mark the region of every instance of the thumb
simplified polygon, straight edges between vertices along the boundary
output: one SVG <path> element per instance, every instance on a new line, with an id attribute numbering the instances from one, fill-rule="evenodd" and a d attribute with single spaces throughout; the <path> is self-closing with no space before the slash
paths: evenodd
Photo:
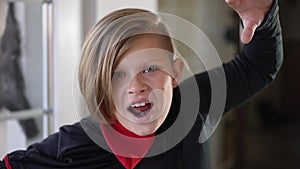
<path id="1" fill-rule="evenodd" d="M 252 39 L 255 31 L 258 25 L 254 22 L 246 19 L 243 21 L 244 27 L 244 28 L 241 35 L 241 42 L 245 44 L 249 43 Z"/>

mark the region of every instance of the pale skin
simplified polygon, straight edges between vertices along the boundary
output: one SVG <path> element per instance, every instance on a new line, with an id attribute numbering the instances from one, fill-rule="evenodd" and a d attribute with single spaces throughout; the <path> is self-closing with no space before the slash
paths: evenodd
<path id="1" fill-rule="evenodd" d="M 170 108 L 173 92 L 173 88 L 177 86 L 177 82 L 180 78 L 183 67 L 183 63 L 182 59 L 178 59 L 172 60 L 172 55 L 164 44 L 164 41 L 158 35 L 154 36 L 150 35 L 145 35 L 134 42 L 133 47 L 128 50 L 122 57 L 120 62 L 116 69 L 112 80 L 113 90 L 113 98 L 116 109 L 115 115 L 118 121 L 126 128 L 130 131 L 138 135 L 143 136 L 154 133 L 166 118 Z"/>
<path id="2" fill-rule="evenodd" d="M 143 136 L 151 134 L 155 132 L 159 128 L 166 118 L 169 111 L 172 99 L 173 88 L 176 87 L 181 75 L 183 68 L 183 60 L 179 59 L 172 60 L 167 47 L 162 39 L 155 36 L 148 36 L 150 35 L 139 38 L 129 50 L 123 55 L 119 64 L 118 65 L 112 80 L 113 88 L 113 98 L 116 109 L 115 115 L 117 120 L 126 128 L 130 131 L 138 135 Z M 246 44 L 250 42 L 256 29 L 262 22 L 272 3 L 272 0 L 225 0 L 227 4 L 237 12 L 242 20 L 244 27 L 241 36 L 242 43 Z"/>

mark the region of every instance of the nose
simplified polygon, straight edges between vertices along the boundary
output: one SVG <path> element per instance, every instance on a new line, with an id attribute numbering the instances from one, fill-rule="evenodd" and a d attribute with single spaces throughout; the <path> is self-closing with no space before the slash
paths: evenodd
<path id="1" fill-rule="evenodd" d="M 128 88 L 128 93 L 131 94 L 139 94 L 145 92 L 147 89 L 148 88 L 145 82 L 145 80 L 143 76 L 143 75 L 140 74 L 142 73 L 138 73 L 131 81 Z"/>

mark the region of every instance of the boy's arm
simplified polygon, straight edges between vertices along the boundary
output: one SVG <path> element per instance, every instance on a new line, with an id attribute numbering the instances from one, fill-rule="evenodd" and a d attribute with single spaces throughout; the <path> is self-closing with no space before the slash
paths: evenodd
<path id="1" fill-rule="evenodd" d="M 257 28 L 254 27 L 246 29 L 255 29 L 253 37 L 249 36 L 250 42 L 244 45 L 242 50 L 234 59 L 220 67 L 211 70 L 206 72 L 195 75 L 196 80 L 199 88 L 200 102 L 199 113 L 199 120 L 198 126 L 194 127 L 195 130 L 202 129 L 199 138 L 199 142 L 204 142 L 209 138 L 217 126 L 224 113 L 235 107 L 240 105 L 265 88 L 269 83 L 273 81 L 282 64 L 283 58 L 282 36 L 278 13 L 278 0 L 274 0 L 266 15 L 261 23 Z M 211 84 L 211 82 L 217 82 L 217 84 Z M 212 77 L 215 81 L 210 81 Z"/>
<path id="2" fill-rule="evenodd" d="M 214 109 L 210 106 L 222 106 L 225 112 L 243 103 L 267 86 L 275 77 L 278 72 L 283 60 L 283 51 L 281 30 L 278 13 L 279 9 L 278 4 L 278 0 L 274 0 L 270 8 L 259 27 L 255 31 L 250 43 L 244 45 L 242 50 L 234 59 L 227 63 L 224 63 L 222 67 L 216 68 L 207 72 L 195 75 L 199 87 L 200 101 L 200 112 L 203 119 L 207 117 L 209 110 Z M 216 90 L 226 90 L 215 94 L 220 94 L 223 96 L 213 96 L 220 102 L 217 104 L 212 104 L 212 87 Z M 222 84 L 211 84 L 209 75 L 214 75 L 214 78 L 219 78 L 217 82 L 223 82 L 224 80 L 225 88 Z M 217 113 L 211 116 L 211 118 L 221 118 L 222 113 Z M 225 73 L 225 77 L 221 76 L 217 76 L 222 74 Z M 217 108 L 217 110 L 221 110 L 221 108 Z M 222 99 L 217 99 L 225 97 Z M 223 107 L 225 103 L 225 108 Z M 217 85 L 217 89 L 215 89 Z"/>
<path id="3" fill-rule="evenodd" d="M 244 45 L 241 53 L 233 60 L 228 63 L 224 64 L 224 69 L 226 77 L 227 85 L 227 91 L 225 111 L 229 110 L 231 108 L 240 104 L 245 101 L 250 97 L 254 95 L 261 90 L 275 78 L 283 61 L 283 56 L 282 37 L 281 30 L 278 13 L 279 10 L 278 5 L 278 0 L 274 0 L 271 7 L 263 21 L 261 25 L 256 30 L 252 39 L 248 44 Z"/>

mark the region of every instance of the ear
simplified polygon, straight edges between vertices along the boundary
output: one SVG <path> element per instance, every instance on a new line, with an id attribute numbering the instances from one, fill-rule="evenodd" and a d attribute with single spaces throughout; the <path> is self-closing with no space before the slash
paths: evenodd
<path id="1" fill-rule="evenodd" d="M 172 82 L 173 88 L 177 87 L 178 84 L 181 78 L 182 73 L 184 66 L 184 60 L 181 58 L 176 58 L 173 62 L 173 73 L 174 71 Z"/>

